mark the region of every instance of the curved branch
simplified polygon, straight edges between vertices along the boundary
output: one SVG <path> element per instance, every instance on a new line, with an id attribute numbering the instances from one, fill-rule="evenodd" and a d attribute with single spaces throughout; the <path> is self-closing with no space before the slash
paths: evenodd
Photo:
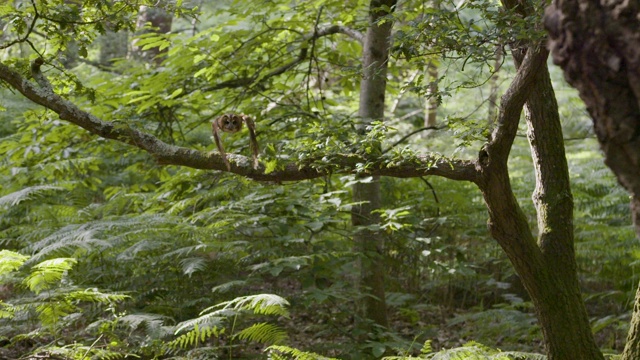
<path id="1" fill-rule="evenodd" d="M 304 40 L 310 40 L 314 36 L 317 38 L 321 37 L 340 33 L 345 35 L 357 41 L 362 44 L 364 40 L 364 34 L 354 29 L 339 25 L 333 25 L 326 28 L 319 29 L 315 34 L 306 35 Z"/>
<path id="2" fill-rule="evenodd" d="M 34 11 L 34 18 L 30 25 L 30 26 L 28 30 L 22 38 L 19 38 L 4 45 L 0 45 L 0 50 L 8 48 L 18 43 L 24 42 L 28 39 L 30 35 L 34 30 L 35 25 L 39 17 L 41 16 L 38 11 L 35 3 L 33 0 L 31 1 Z"/>
<path id="3" fill-rule="evenodd" d="M 506 163 L 509 153 L 517 132 L 520 115 L 525 102 L 527 99 L 536 75 L 540 66 L 545 63 L 549 52 L 541 42 L 526 49 L 526 54 L 520 66 L 516 75 L 508 89 L 501 98 L 499 113 L 496 127 L 493 132 L 490 140 L 485 149 L 491 160 L 497 160 L 502 163 Z"/>
<path id="4" fill-rule="evenodd" d="M 53 92 L 46 81 L 40 87 L 26 79 L 14 70 L 0 62 L 0 78 L 33 102 L 57 113 L 60 118 L 85 129 L 91 133 L 104 138 L 116 140 L 136 147 L 146 151 L 154 157 L 160 164 L 185 166 L 198 169 L 227 171 L 221 155 L 213 152 L 205 152 L 168 144 L 150 134 L 138 130 L 125 123 L 105 121 L 79 108 L 74 104 Z M 330 164 L 322 163 L 321 165 L 339 169 L 333 173 L 358 173 L 360 165 L 366 163 L 368 167 L 367 174 L 405 178 L 429 175 L 443 176 L 450 179 L 477 182 L 479 178 L 474 162 L 465 160 L 452 160 L 426 155 L 422 155 L 402 163 L 389 164 L 383 159 L 352 154 L 340 154 L 332 157 Z M 290 163 L 285 165 L 282 169 L 266 174 L 264 165 L 253 170 L 251 158 L 230 153 L 231 167 L 230 172 L 256 180 L 280 182 L 285 181 L 296 181 L 321 177 L 328 171 L 320 169 L 312 163 L 305 165 Z M 45 79 L 40 72 L 41 63 L 37 61 L 31 66 L 35 78 Z"/>

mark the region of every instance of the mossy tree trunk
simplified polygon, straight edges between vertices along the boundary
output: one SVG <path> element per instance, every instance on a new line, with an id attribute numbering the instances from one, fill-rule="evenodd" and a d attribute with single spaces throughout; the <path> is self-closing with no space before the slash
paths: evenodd
<path id="1" fill-rule="evenodd" d="M 480 179 L 476 182 L 482 192 L 489 211 L 489 230 L 509 257 L 533 301 L 544 337 L 547 353 L 549 360 L 596 359 L 603 358 L 593 338 L 579 288 L 573 245 L 572 201 L 567 168 L 557 107 L 546 64 L 548 54 L 542 43 L 512 52 L 520 70 L 507 92 L 502 97 L 496 127 L 489 142 L 482 150 L 478 162 Z M 529 140 L 533 156 L 533 163 L 536 175 L 536 188 L 532 197 L 538 214 L 538 238 L 533 237 L 530 226 L 511 189 L 507 163 L 509 152 L 517 131 L 520 114 L 525 101 Z"/>
<path id="2" fill-rule="evenodd" d="M 640 238 L 640 27 L 640 3 L 636 1 L 554 0 L 546 10 L 545 25 L 549 33 L 554 62 L 563 68 L 567 81 L 578 90 L 593 120 L 596 136 L 605 155 L 605 162 L 615 173 L 618 180 L 631 194 L 631 209 L 636 232 Z M 625 349 L 622 356 L 623 360 L 640 360 L 640 289 L 636 295 L 633 315 Z"/>

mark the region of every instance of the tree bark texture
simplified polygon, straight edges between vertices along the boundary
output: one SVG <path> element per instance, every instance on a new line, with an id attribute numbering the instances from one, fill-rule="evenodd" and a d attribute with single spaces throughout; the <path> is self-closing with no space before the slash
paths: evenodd
<path id="1" fill-rule="evenodd" d="M 567 81 L 578 90 L 593 120 L 595 132 L 605 156 L 605 162 L 615 173 L 618 180 L 631 194 L 631 210 L 636 233 L 640 238 L 640 5 L 639 1 L 621 0 L 610 1 L 598 0 L 554 0 L 546 10 L 545 24 L 550 36 L 550 46 L 554 62 L 562 67 Z M 640 289 L 636 295 L 633 316 L 622 360 L 640 359 Z"/>
<path id="2" fill-rule="evenodd" d="M 525 117 L 528 127 L 528 136 L 535 170 L 536 186 L 532 199 L 537 212 L 538 242 L 544 264 L 550 275 L 540 286 L 546 288 L 536 302 L 541 325 L 548 353 L 559 359 L 601 359 L 602 355 L 594 341 L 588 317 L 580 291 L 574 247 L 573 202 L 557 103 L 546 64 L 544 64 L 537 75 L 525 106 Z"/>
<path id="3" fill-rule="evenodd" d="M 549 360 L 595 359 L 603 358 L 593 338 L 579 287 L 573 245 L 572 201 L 557 105 L 546 65 L 547 51 L 538 46 L 525 50 L 530 60 L 523 59 L 521 50 L 513 50 L 517 66 L 521 63 L 518 73 L 529 73 L 529 78 L 518 87 L 512 86 L 502 98 L 497 126 L 479 161 L 483 178 L 479 184 L 489 211 L 489 230 L 507 254 L 533 301 L 544 338 L 547 355 Z M 530 226 L 511 189 L 507 165 L 508 149 L 513 140 L 524 101 L 526 99 L 526 117 L 536 179 L 536 188 L 532 197 L 538 216 L 538 235 L 537 242 L 532 234 Z M 522 91 L 518 96 L 514 91 Z"/>
<path id="4" fill-rule="evenodd" d="M 392 25 L 390 19 L 379 25 L 380 20 L 390 14 L 397 0 L 371 0 L 369 14 L 369 25 L 364 39 L 362 56 L 363 76 L 360 85 L 359 117 L 362 122 L 360 127 L 361 133 L 364 126 L 374 121 L 380 121 L 384 119 L 386 81 Z M 388 327 L 384 284 L 385 272 L 384 249 L 384 234 L 379 231 L 360 229 L 354 234 L 354 241 L 362 252 L 364 259 L 361 265 L 361 278 L 363 290 L 367 295 L 362 305 L 364 317 L 383 327 Z M 371 182 L 361 183 L 356 183 L 353 188 L 353 199 L 355 204 L 352 211 L 352 223 L 354 227 L 359 227 L 379 224 L 380 218 L 374 211 L 380 209 L 380 191 L 379 176 L 374 176 Z"/>

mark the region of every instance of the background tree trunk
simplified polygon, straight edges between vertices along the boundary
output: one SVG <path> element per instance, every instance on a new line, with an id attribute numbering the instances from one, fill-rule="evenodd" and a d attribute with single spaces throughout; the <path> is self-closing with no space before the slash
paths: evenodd
<path id="1" fill-rule="evenodd" d="M 496 51 L 496 58 L 494 62 L 494 72 L 491 77 L 489 81 L 490 85 L 490 93 L 488 98 L 487 123 L 491 128 L 494 124 L 497 116 L 498 101 L 499 81 L 499 71 L 502 65 L 503 57 L 504 59 L 503 51 L 503 47 L 499 46 Z"/>
<path id="2" fill-rule="evenodd" d="M 363 78 L 360 85 L 360 100 L 358 114 L 362 122 L 359 127 L 360 132 L 364 132 L 365 126 L 375 120 L 382 120 L 384 116 L 387 66 L 388 62 L 392 21 L 387 21 L 379 25 L 378 21 L 390 13 L 384 9 L 391 9 L 395 6 L 396 0 L 374 0 L 370 2 L 369 17 L 369 25 L 364 39 L 362 60 L 363 72 Z M 361 278 L 363 290 L 367 295 L 363 303 L 365 317 L 384 327 L 388 327 L 384 286 L 385 265 L 384 258 L 384 235 L 378 230 L 360 229 L 355 233 L 354 240 L 363 254 L 364 258 L 361 268 Z M 358 205 L 354 205 L 352 213 L 352 223 L 354 227 L 379 224 L 379 215 L 372 212 L 380 208 L 380 192 L 379 177 L 374 176 L 371 182 L 355 184 L 353 190 L 353 200 Z"/>
<path id="3" fill-rule="evenodd" d="M 437 122 L 437 109 L 439 105 L 438 88 L 438 68 L 437 64 L 431 61 L 426 65 L 426 70 L 428 82 L 427 99 L 425 104 L 424 127 L 432 127 L 436 126 Z"/>
<path id="4" fill-rule="evenodd" d="M 550 45 L 555 63 L 563 68 L 567 81 L 578 90 L 593 120 L 595 132 L 605 156 L 605 162 L 615 173 L 618 180 L 631 194 L 631 209 L 636 232 L 640 238 L 640 54 L 640 3 L 633 1 L 602 2 L 591 0 L 556 0 L 546 9 L 545 24 L 550 36 Z M 633 316 L 622 360 L 640 359 L 640 289 L 636 294 Z"/>
<path id="5" fill-rule="evenodd" d="M 171 31 L 172 21 L 172 15 L 160 7 L 141 6 L 138 15 L 137 24 L 138 34 L 142 34 L 150 31 L 143 29 L 145 25 L 149 23 L 153 30 L 152 31 L 159 34 L 166 34 Z M 164 49 L 161 51 L 159 47 L 155 47 L 145 50 L 144 50 L 136 45 L 136 40 L 134 39 L 131 48 L 133 58 L 143 59 L 150 62 L 152 61 L 157 64 L 161 63 L 162 59 L 161 55 L 169 49 Z"/>

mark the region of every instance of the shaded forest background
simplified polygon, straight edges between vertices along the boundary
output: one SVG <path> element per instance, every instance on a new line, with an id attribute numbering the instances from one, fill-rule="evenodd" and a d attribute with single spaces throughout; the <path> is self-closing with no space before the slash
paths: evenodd
<path id="1" fill-rule="evenodd" d="M 352 359 L 434 354 L 441 350 L 466 346 L 469 352 L 499 357 L 497 349 L 535 358 L 545 351 L 533 304 L 504 252 L 487 231 L 487 208 L 476 185 L 433 176 L 380 177 L 381 205 L 378 224 L 353 227 L 353 185 L 372 182 L 366 168 L 344 172 L 334 166 L 344 153 L 373 153 L 392 165 L 426 152 L 436 158 L 474 160 L 496 126 L 499 99 L 517 72 L 508 46 L 545 37 L 538 27 L 490 2 L 404 2 L 389 20 L 394 22 L 384 121 L 365 123 L 357 116 L 362 43 L 368 3 L 321 1 L 289 3 L 228 1 L 163 4 L 167 12 L 132 5 L 113 20 L 84 24 L 75 17 L 99 3 L 51 2 L 18 2 L 0 7 L 2 49 L 0 60 L 28 74 L 39 54 L 47 60 L 44 74 L 59 94 L 98 117 L 126 129 L 142 129 L 167 143 L 213 152 L 210 122 L 223 113 L 247 113 L 256 119 L 262 171 L 277 181 L 256 181 L 233 173 L 165 164 L 130 145 L 96 136 L 25 99 L 10 87 L 0 87 L 0 207 L 0 345 L 0 358 L 46 355 L 55 358 L 244 358 L 264 356 L 264 349 L 272 344 L 271 356 L 286 352 L 297 358 L 313 354 Z M 585 106 L 548 60 L 559 109 L 574 201 L 575 252 L 581 289 L 597 345 L 606 354 L 620 354 L 628 330 L 640 256 L 630 219 L 629 197 L 603 163 Z M 388 327 L 379 326 L 361 311 L 370 289 L 360 287 L 359 273 L 369 257 L 354 246 L 354 235 L 365 228 L 384 235 L 383 267 Z M 531 225 L 538 219 L 531 195 L 536 183 L 524 120 L 518 129 L 508 162 L 513 191 Z M 30 42 L 11 42 L 29 32 L 29 18 L 16 19 L 15 14 L 32 5 L 59 27 L 35 31 Z M 309 181 L 278 181 L 277 174 L 292 163 L 309 165 L 325 174 Z M 223 137 L 228 153 L 249 156 L 249 138 L 245 132 Z"/>

